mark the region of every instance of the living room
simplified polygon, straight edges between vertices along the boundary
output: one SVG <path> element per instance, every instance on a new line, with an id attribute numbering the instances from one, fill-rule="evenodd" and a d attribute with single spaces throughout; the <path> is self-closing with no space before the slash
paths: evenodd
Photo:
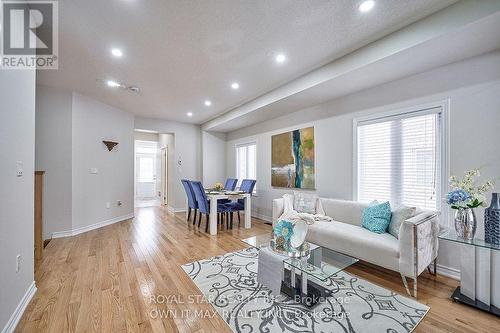
<path id="1" fill-rule="evenodd" d="M 135 331 L 188 332 L 492 332 L 500 329 L 500 208 L 498 192 L 500 184 L 500 38 L 500 2 L 495 0 L 315 1 L 133 1 L 113 0 L 105 3 L 70 1 L 2 1 L 2 60 L 0 75 L 2 189 L 0 326 L 3 332 Z M 9 49 L 19 35 L 13 34 L 24 10 L 39 41 L 21 51 Z M 51 21 L 52 40 L 48 43 L 45 22 Z M 24 61 L 28 54 L 36 59 L 35 67 Z"/>

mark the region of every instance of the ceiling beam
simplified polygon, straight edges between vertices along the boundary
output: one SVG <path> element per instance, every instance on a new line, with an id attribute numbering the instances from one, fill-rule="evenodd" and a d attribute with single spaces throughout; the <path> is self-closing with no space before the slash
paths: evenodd
<path id="1" fill-rule="evenodd" d="M 500 11 L 500 1 L 491 0 L 483 1 L 461 1 L 383 38 L 329 63 L 246 103 L 217 116 L 201 125 L 203 130 L 216 130 L 228 123 L 249 115 L 277 102 L 288 98 L 337 78 L 344 77 L 350 73 L 415 47 L 419 45 L 453 32 L 467 25 Z"/>

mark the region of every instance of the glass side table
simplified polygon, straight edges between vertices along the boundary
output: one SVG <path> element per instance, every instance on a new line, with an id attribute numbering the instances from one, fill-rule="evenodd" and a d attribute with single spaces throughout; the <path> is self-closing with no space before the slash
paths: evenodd
<path id="1" fill-rule="evenodd" d="M 468 241 L 457 236 L 455 230 L 445 230 L 440 233 L 438 237 L 441 240 L 460 244 L 460 260 L 461 264 L 460 275 L 460 286 L 456 288 L 451 297 L 454 301 L 462 303 L 471 306 L 498 316 L 500 316 L 500 245 L 488 243 L 479 238 Z"/>

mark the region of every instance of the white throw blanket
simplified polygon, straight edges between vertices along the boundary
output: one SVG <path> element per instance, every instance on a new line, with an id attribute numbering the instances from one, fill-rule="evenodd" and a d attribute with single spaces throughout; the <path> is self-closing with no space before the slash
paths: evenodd
<path id="1" fill-rule="evenodd" d="M 311 225 L 316 221 L 323 221 L 330 222 L 334 220 L 330 217 L 326 216 L 320 200 L 316 197 L 316 214 L 302 213 L 298 212 L 294 209 L 293 205 L 294 199 L 292 194 L 288 194 L 283 195 L 284 203 L 284 213 L 280 217 L 280 219 L 285 219 L 291 221 L 293 224 L 299 220 L 303 220 L 306 224 Z"/>

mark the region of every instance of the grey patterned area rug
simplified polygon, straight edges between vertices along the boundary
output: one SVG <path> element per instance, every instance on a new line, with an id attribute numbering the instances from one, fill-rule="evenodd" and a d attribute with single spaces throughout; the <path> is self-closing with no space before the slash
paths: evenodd
<path id="1" fill-rule="evenodd" d="M 429 310 L 427 306 L 344 272 L 340 272 L 325 283 L 332 291 L 333 295 L 311 309 L 305 307 L 284 296 L 272 297 L 269 289 L 257 282 L 257 271 L 258 249 L 248 248 L 243 250 L 187 264 L 182 267 L 202 292 L 205 300 L 209 301 L 234 332 L 325 332 L 384 332 L 389 333 L 413 331 Z"/>

